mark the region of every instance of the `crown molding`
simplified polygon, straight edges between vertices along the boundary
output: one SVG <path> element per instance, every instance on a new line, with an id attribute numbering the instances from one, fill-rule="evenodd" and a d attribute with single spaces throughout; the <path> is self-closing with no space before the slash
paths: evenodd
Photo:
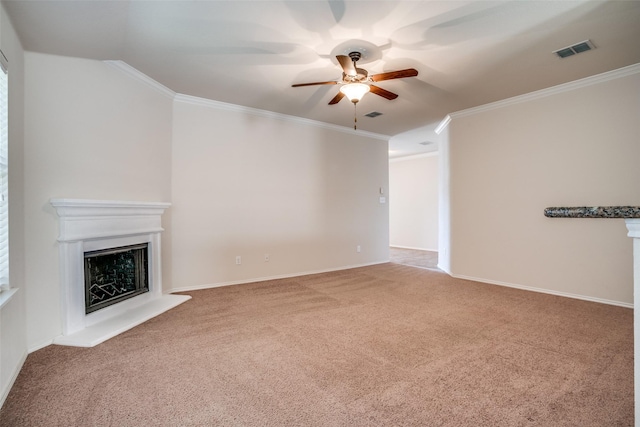
<path id="1" fill-rule="evenodd" d="M 330 124 L 314 120 L 274 112 L 255 108 L 197 97 L 189 95 L 177 94 L 174 99 L 177 102 L 227 111 L 244 113 L 266 118 L 288 121 L 295 123 L 327 129 L 358 136 L 363 136 L 384 141 L 388 141 L 391 136 L 365 131 L 352 129 L 347 127 Z"/>
<path id="2" fill-rule="evenodd" d="M 300 124 L 322 128 L 357 136 L 361 136 L 384 141 L 388 141 L 391 136 L 360 130 L 355 130 L 349 127 L 340 126 L 309 119 L 249 107 L 203 98 L 177 93 L 156 81 L 125 62 L 120 60 L 105 60 L 104 63 L 117 69 L 144 84 L 154 89 L 175 102 L 180 102 L 200 106 L 222 110 L 243 113 L 272 119 L 283 120 Z"/>
<path id="3" fill-rule="evenodd" d="M 434 130 L 435 133 L 439 135 L 441 134 L 443 130 L 447 127 L 451 120 L 452 119 L 450 114 L 448 114 L 440 123 Z"/>
<path id="4" fill-rule="evenodd" d="M 171 99 L 175 98 L 176 94 L 177 93 L 170 89 L 123 61 L 119 60 L 105 60 L 104 63 L 119 70 L 125 74 L 153 89 L 165 96 Z"/>
<path id="5" fill-rule="evenodd" d="M 493 110 L 558 94 L 605 82 L 616 79 L 640 73 L 640 63 L 610 71 L 540 90 L 471 108 L 451 113 L 446 116 L 435 129 L 435 133 L 439 134 L 448 126 L 452 119 L 468 116 L 479 113 Z"/>

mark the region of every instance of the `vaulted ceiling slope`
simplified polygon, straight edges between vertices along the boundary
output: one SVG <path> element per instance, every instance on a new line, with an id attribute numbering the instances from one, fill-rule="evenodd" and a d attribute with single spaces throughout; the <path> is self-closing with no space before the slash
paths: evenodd
<path id="1" fill-rule="evenodd" d="M 409 68 L 418 69 L 419 76 L 381 82 L 376 85 L 400 95 L 393 101 L 368 93 L 358 105 L 358 129 L 391 136 L 438 122 L 453 112 L 564 83 L 640 62 L 640 1 L 361 1 L 339 0 L 307 1 L 157 1 L 124 0 L 118 1 L 46 1 L 2 0 L 26 51 L 103 60 L 122 60 L 176 92 L 349 127 L 353 124 L 353 105 L 345 99 L 336 105 L 326 105 L 336 94 L 339 86 L 327 85 L 292 88 L 291 84 L 341 79 L 341 69 L 335 56 L 357 50 L 364 54 L 358 65 L 371 74 Z M 590 38 L 596 49 L 561 60 L 551 52 Z M 374 110 L 383 114 L 375 118 L 361 117 Z"/>

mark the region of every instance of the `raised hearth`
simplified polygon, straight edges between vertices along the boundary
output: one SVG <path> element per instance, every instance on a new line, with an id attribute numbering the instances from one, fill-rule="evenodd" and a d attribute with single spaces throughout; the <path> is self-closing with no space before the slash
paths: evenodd
<path id="1" fill-rule="evenodd" d="M 170 203 L 89 200 L 75 199 L 51 199 L 51 205 L 55 207 L 59 217 L 60 230 L 59 239 L 62 335 L 53 340 L 55 344 L 88 347 L 94 346 L 188 300 L 190 296 L 162 294 L 161 259 L 161 216 Z M 141 244 L 147 248 L 147 269 L 148 291 L 91 312 L 86 313 L 85 276 L 85 254 Z"/>

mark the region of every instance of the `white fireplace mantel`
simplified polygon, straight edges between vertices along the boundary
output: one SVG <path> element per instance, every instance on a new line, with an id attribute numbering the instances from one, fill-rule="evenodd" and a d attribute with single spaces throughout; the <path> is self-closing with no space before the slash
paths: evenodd
<path id="1" fill-rule="evenodd" d="M 94 346 L 188 300 L 190 296 L 162 294 L 161 259 L 161 216 L 171 204 L 160 202 L 140 202 L 73 199 L 53 199 L 49 202 L 55 208 L 59 218 L 59 239 L 62 335 L 53 340 L 55 344 L 89 347 Z M 149 292 L 137 296 L 89 314 L 85 314 L 84 277 L 84 252 L 131 245 L 140 243 L 149 243 Z"/>

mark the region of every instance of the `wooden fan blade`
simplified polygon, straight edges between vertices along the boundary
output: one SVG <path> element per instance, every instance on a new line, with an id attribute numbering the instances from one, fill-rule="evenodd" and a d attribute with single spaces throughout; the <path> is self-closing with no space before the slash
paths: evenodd
<path id="1" fill-rule="evenodd" d="M 345 96 L 344 93 L 340 92 L 338 92 L 336 96 L 330 101 L 328 105 L 332 105 L 336 104 Z"/>
<path id="2" fill-rule="evenodd" d="M 337 55 L 336 57 L 341 66 L 342 67 L 345 74 L 351 76 L 356 76 L 357 72 L 352 60 L 349 56 L 343 55 Z"/>
<path id="3" fill-rule="evenodd" d="M 390 100 L 396 99 L 399 96 L 396 94 L 381 88 L 374 85 L 370 85 L 370 92 Z"/>
<path id="4" fill-rule="evenodd" d="M 314 82 L 298 84 L 293 84 L 292 87 L 299 87 L 315 85 L 334 85 L 338 83 L 337 81 L 327 81 L 323 82 Z"/>
<path id="5" fill-rule="evenodd" d="M 418 70 L 411 68 L 407 69 L 389 72 L 377 74 L 370 76 L 370 79 L 375 82 L 386 80 L 401 78 L 409 77 L 413 77 L 418 75 Z"/>

